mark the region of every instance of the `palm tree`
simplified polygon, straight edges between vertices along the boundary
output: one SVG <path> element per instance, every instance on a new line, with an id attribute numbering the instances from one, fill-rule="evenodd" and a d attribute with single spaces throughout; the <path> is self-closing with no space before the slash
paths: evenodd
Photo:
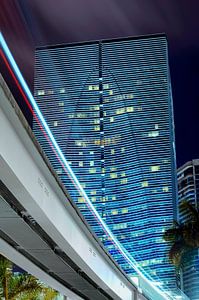
<path id="1" fill-rule="evenodd" d="M 169 252 L 169 258 L 174 265 L 179 269 L 187 259 L 188 255 L 190 257 L 192 250 L 199 248 L 199 212 L 190 202 L 184 201 L 180 204 L 179 210 L 181 214 L 185 215 L 185 223 L 179 223 L 175 220 L 172 227 L 165 232 L 163 237 L 165 241 L 169 242 L 171 246 Z"/>
<path id="2" fill-rule="evenodd" d="M 57 296 L 57 292 L 53 290 L 48 288 L 33 276 L 27 273 L 22 274 L 14 275 L 12 271 L 13 265 L 8 259 L 1 255 L 0 256 L 0 299 L 4 298 L 6 300 L 36 300 L 41 299 L 42 294 L 42 299 L 47 300 L 53 300 Z"/>

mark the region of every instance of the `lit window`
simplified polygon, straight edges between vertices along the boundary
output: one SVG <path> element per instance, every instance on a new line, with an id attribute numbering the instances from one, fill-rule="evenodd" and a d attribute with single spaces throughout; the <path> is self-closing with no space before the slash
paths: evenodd
<path id="1" fill-rule="evenodd" d="M 151 172 L 155 172 L 160 170 L 160 166 L 151 166 L 150 168 Z"/>
<path id="2" fill-rule="evenodd" d="M 105 168 L 103 168 L 101 169 L 102 173 L 105 173 Z"/>
<path id="3" fill-rule="evenodd" d="M 117 114 L 121 114 L 125 113 L 125 108 L 120 108 L 118 109 L 117 109 L 115 113 Z"/>
<path id="4" fill-rule="evenodd" d="M 83 155 L 83 152 L 79 152 L 79 155 Z"/>
<path id="5" fill-rule="evenodd" d="M 122 179 L 121 179 L 120 183 L 121 181 L 121 184 L 126 184 L 128 181 L 128 179 L 126 178 Z"/>
<path id="6" fill-rule="evenodd" d="M 125 151 L 125 147 L 122 147 L 121 149 L 121 153 L 124 153 Z"/>
<path id="7" fill-rule="evenodd" d="M 54 121 L 53 125 L 55 126 L 53 127 L 57 127 L 58 125 L 58 121 Z"/>
<path id="8" fill-rule="evenodd" d="M 99 85 L 96 85 L 94 86 L 93 87 L 94 90 L 99 90 Z"/>
<path id="9" fill-rule="evenodd" d="M 45 95 L 45 91 L 43 90 L 39 90 L 37 93 L 37 95 Z"/>
<path id="10" fill-rule="evenodd" d="M 80 161 L 79 164 L 80 167 L 83 167 L 83 161 Z"/>
<path id="11" fill-rule="evenodd" d="M 94 126 L 94 131 L 100 131 L 100 126 Z"/>
<path id="12" fill-rule="evenodd" d="M 142 187 L 148 187 L 148 181 L 143 181 L 141 184 Z"/>
<path id="13" fill-rule="evenodd" d="M 78 202 L 80 203 L 84 203 L 85 201 L 83 197 L 78 197 Z"/>
<path id="14" fill-rule="evenodd" d="M 65 93 L 65 88 L 62 88 L 58 91 L 61 93 Z"/>
<path id="15" fill-rule="evenodd" d="M 64 106 L 64 102 L 62 101 L 57 104 L 60 106 Z"/>
<path id="16" fill-rule="evenodd" d="M 109 95 L 113 95 L 113 90 L 109 90 Z"/>
<path id="17" fill-rule="evenodd" d="M 91 152 L 89 153 L 93 155 L 95 153 L 93 151 L 89 151 Z"/>
<path id="18" fill-rule="evenodd" d="M 88 90 L 92 90 L 92 85 L 89 85 L 88 88 Z"/>
<path id="19" fill-rule="evenodd" d="M 90 161 L 90 166 L 94 166 L 94 161 Z"/>
<path id="20" fill-rule="evenodd" d="M 114 122 L 114 117 L 110 117 L 110 122 Z"/>
<path id="21" fill-rule="evenodd" d="M 148 136 L 151 137 L 155 137 L 159 136 L 159 131 L 152 131 L 148 133 Z"/>
<path id="22" fill-rule="evenodd" d="M 94 202 L 96 201 L 96 197 L 91 197 L 91 201 Z"/>
<path id="23" fill-rule="evenodd" d="M 91 168 L 90 170 L 89 168 L 89 173 L 92 174 L 96 173 L 96 168 Z"/>
<path id="24" fill-rule="evenodd" d="M 110 176 L 110 178 L 117 178 L 117 173 L 111 173 Z"/>
<path id="25" fill-rule="evenodd" d="M 91 190 L 90 194 L 92 195 L 96 195 L 96 190 Z"/>
<path id="26" fill-rule="evenodd" d="M 121 174 L 121 177 L 125 177 L 126 175 L 125 171 L 124 173 L 123 171 Z"/>
<path id="27" fill-rule="evenodd" d="M 163 192 L 168 192 L 169 190 L 169 188 L 168 187 L 164 187 L 162 188 Z"/>
<path id="28" fill-rule="evenodd" d="M 104 84 L 103 87 L 103 89 L 109 89 L 109 84 Z"/>
<path id="29" fill-rule="evenodd" d="M 112 155 L 115 154 L 115 149 L 111 149 L 111 153 Z"/>
<path id="30" fill-rule="evenodd" d="M 110 171 L 116 171 L 118 169 L 115 167 L 110 167 Z"/>
<path id="31" fill-rule="evenodd" d="M 116 196 L 112 196 L 112 200 L 116 200 Z"/>
<path id="32" fill-rule="evenodd" d="M 134 111 L 134 107 L 126 107 L 126 112 L 133 112 Z"/>
<path id="33" fill-rule="evenodd" d="M 159 125 L 157 124 L 155 124 L 155 129 L 159 129 Z"/>
<path id="34" fill-rule="evenodd" d="M 81 183 L 81 187 L 84 188 L 86 188 L 86 184 L 85 183 Z"/>
<path id="35" fill-rule="evenodd" d="M 100 122 L 100 120 L 98 119 L 94 119 L 93 124 L 99 124 Z"/>
<path id="36" fill-rule="evenodd" d="M 121 209 L 122 214 L 128 213 L 128 208 L 122 208 L 122 211 Z"/>
<path id="37" fill-rule="evenodd" d="M 120 224 L 115 224 L 113 225 L 113 229 L 119 230 L 117 229 L 123 229 L 127 228 L 127 223 L 118 223 Z"/>
<path id="38" fill-rule="evenodd" d="M 113 215 L 117 215 L 118 214 L 118 210 L 112 210 L 111 213 Z"/>
<path id="39" fill-rule="evenodd" d="M 49 90 L 48 89 L 47 94 L 50 95 L 54 94 L 54 91 L 53 90 Z"/>

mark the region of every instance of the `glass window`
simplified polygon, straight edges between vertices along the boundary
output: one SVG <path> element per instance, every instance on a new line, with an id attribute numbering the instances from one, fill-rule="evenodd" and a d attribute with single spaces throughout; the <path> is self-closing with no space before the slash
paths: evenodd
<path id="1" fill-rule="evenodd" d="M 163 192 L 168 192 L 169 190 L 169 188 L 168 187 L 164 187 L 162 188 Z"/>
<path id="2" fill-rule="evenodd" d="M 113 95 L 113 90 L 109 90 L 109 95 Z"/>
<path id="3" fill-rule="evenodd" d="M 121 180 L 121 184 L 126 184 L 128 181 L 128 179 L 126 178 L 122 179 Z"/>
<path id="4" fill-rule="evenodd" d="M 111 149 L 111 153 L 112 155 L 115 154 L 115 149 Z"/>
<path id="5" fill-rule="evenodd" d="M 38 90 L 37 95 L 45 95 L 45 91 L 43 90 Z"/>
<path id="6" fill-rule="evenodd" d="M 90 161 L 90 166 L 94 166 L 94 161 Z"/>
<path id="7" fill-rule="evenodd" d="M 110 122 L 114 122 L 114 117 L 110 117 Z"/>
<path id="8" fill-rule="evenodd" d="M 110 173 L 110 178 L 117 178 L 117 173 Z"/>
<path id="9" fill-rule="evenodd" d="M 84 203 L 85 201 L 83 197 L 78 197 L 78 202 L 80 203 Z"/>
<path id="10" fill-rule="evenodd" d="M 89 168 L 89 173 L 92 174 L 96 173 L 96 168 L 91 168 L 90 170 Z"/>
<path id="11" fill-rule="evenodd" d="M 126 112 L 133 112 L 134 111 L 134 107 L 126 107 Z"/>
<path id="12" fill-rule="evenodd" d="M 160 170 L 160 166 L 151 166 L 150 168 L 151 172 L 155 172 Z"/>
<path id="13" fill-rule="evenodd" d="M 65 93 L 65 88 L 62 88 L 58 91 L 61 93 Z"/>
<path id="14" fill-rule="evenodd" d="M 148 137 L 155 137 L 159 136 L 159 131 L 152 131 L 148 133 Z"/>
<path id="15" fill-rule="evenodd" d="M 121 177 L 125 177 L 126 175 L 126 173 L 125 172 L 121 172 Z"/>
<path id="16" fill-rule="evenodd" d="M 90 193 L 92 195 L 96 195 L 96 190 L 91 190 Z"/>
<path id="17" fill-rule="evenodd" d="M 121 153 L 124 153 L 125 151 L 125 147 L 122 147 L 121 149 Z"/>
<path id="18" fill-rule="evenodd" d="M 83 167 L 84 163 L 83 165 L 83 161 L 79 161 L 79 166 L 82 167 Z"/>
<path id="19" fill-rule="evenodd" d="M 112 210 L 111 213 L 113 215 L 117 215 L 118 214 L 118 210 L 114 209 L 116 210 Z"/>
<path id="20" fill-rule="evenodd" d="M 61 101 L 57 104 L 60 106 L 64 106 L 64 102 L 62 101 Z"/>
<path id="21" fill-rule="evenodd" d="M 122 214 L 128 213 L 128 208 L 122 208 L 122 211 L 121 209 Z"/>
<path id="22" fill-rule="evenodd" d="M 54 121 L 53 125 L 55 126 L 53 127 L 57 127 L 58 125 L 58 121 Z"/>
<path id="23" fill-rule="evenodd" d="M 142 187 L 148 187 L 148 181 L 143 181 L 141 184 Z"/>

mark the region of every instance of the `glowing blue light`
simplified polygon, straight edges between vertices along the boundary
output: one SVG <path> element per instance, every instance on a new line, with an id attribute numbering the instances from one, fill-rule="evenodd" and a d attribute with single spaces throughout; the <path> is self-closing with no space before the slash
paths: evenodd
<path id="1" fill-rule="evenodd" d="M 0 32 L 0 43 L 14 71 L 30 102 L 41 122 L 58 154 L 61 159 L 74 182 L 76 187 L 89 205 L 92 210 L 106 232 L 115 244 L 117 248 L 128 262 L 140 276 L 158 293 L 165 299 L 170 299 L 157 286 L 144 275 L 145 271 L 140 268 L 138 264 L 134 258 L 130 256 L 126 251 L 121 245 L 103 220 L 98 213 L 79 182 L 68 163 L 57 143 L 52 134 L 36 102 L 17 65 L 4 39 L 2 34 Z M 100 146 L 103 147 L 105 146 Z"/>

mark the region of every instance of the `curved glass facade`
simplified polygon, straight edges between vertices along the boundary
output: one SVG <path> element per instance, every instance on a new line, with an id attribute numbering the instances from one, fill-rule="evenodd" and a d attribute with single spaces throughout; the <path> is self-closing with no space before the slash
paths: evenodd
<path id="1" fill-rule="evenodd" d="M 91 42 L 78 44 L 63 45 L 38 49 L 36 53 L 35 96 L 44 117 L 53 133 L 56 140 L 85 191 L 100 215 L 126 250 L 130 253 L 143 268 L 151 279 L 157 280 L 171 288 L 175 287 L 175 276 L 174 269 L 167 261 L 168 246 L 162 239 L 163 231 L 172 224 L 176 197 L 175 158 L 174 147 L 172 103 L 169 75 L 166 38 L 162 35 L 155 36 Z M 57 162 L 35 122 L 34 129 L 37 137 L 55 169 L 66 186 L 72 198 L 77 204 L 88 222 L 109 251 L 127 274 L 134 276 L 134 272 L 114 248 L 110 241 L 106 239 L 100 226 L 95 222 L 86 205 L 83 197 L 74 190 L 62 172 Z"/>

